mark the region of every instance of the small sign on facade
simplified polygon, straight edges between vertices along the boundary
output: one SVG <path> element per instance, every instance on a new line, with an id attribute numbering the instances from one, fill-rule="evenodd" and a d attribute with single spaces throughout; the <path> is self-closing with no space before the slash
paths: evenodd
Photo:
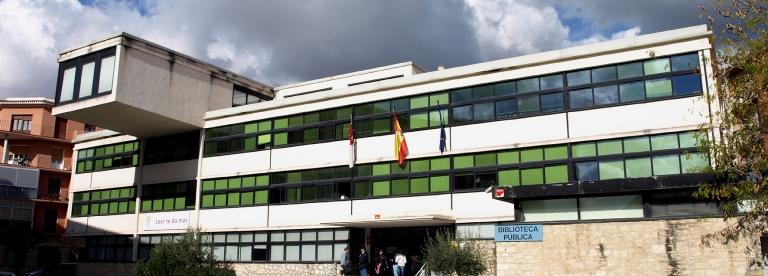
<path id="1" fill-rule="evenodd" d="M 151 213 L 146 215 L 144 219 L 145 225 L 144 230 L 181 230 L 189 228 L 189 211 L 182 211 L 184 212 L 160 213 Z"/>
<path id="2" fill-rule="evenodd" d="M 508 225 L 495 225 L 495 242 L 539 242 L 543 241 L 543 225 L 539 224 L 512 224 Z"/>

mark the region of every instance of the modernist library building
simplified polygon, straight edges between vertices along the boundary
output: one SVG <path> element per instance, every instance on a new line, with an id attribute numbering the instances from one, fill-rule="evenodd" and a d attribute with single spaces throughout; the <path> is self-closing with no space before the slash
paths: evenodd
<path id="1" fill-rule="evenodd" d="M 719 202 L 694 199 L 690 194 L 711 177 L 701 172 L 711 161 L 697 146 L 699 139 L 717 139 L 716 134 L 696 131 L 718 108 L 712 71 L 712 34 L 704 25 L 429 72 L 409 61 L 275 88 L 123 32 L 61 53 L 54 115 L 108 129 L 77 136 L 71 186 L 67 235 L 85 237 L 78 270 L 82 275 L 132 274 L 137 261 L 148 257 L 152 246 L 197 227 L 217 259 L 231 262 L 239 275 L 327 275 L 346 246 L 355 260 L 360 248 L 421 255 L 423 240 L 442 228 L 487 243 L 492 274 L 620 274 L 759 274 L 760 240 L 708 245 L 700 238 L 725 226 Z M 497 226 L 535 225 L 539 235 L 534 241 L 510 241 L 498 238 Z M 400 165 L 393 154 L 396 117 L 408 146 L 406 161 Z M 350 155 L 350 133 L 354 133 L 355 149 Z"/>

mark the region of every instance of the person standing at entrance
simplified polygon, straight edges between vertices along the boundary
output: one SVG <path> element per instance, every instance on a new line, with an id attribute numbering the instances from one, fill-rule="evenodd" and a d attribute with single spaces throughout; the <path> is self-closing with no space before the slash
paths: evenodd
<path id="1" fill-rule="evenodd" d="M 393 268 L 394 272 L 394 276 L 405 276 L 405 266 L 407 262 L 407 260 L 405 256 L 402 252 L 403 251 L 398 251 L 398 252 L 394 260 Z"/>
<path id="2" fill-rule="evenodd" d="M 375 274 L 378 275 L 387 275 L 387 271 L 389 267 L 389 264 L 387 260 L 383 250 L 379 248 L 378 253 L 378 255 L 375 270 Z"/>
<path id="3" fill-rule="evenodd" d="M 360 276 L 368 276 L 368 269 L 367 271 L 368 265 L 368 255 L 365 249 L 366 248 L 361 248 L 361 253 L 359 256 L 359 262 L 358 260 Z"/>
<path id="4" fill-rule="evenodd" d="M 340 262 L 341 266 L 339 275 L 345 275 L 349 270 L 350 260 L 349 247 L 345 247 L 343 252 L 340 257 Z"/>

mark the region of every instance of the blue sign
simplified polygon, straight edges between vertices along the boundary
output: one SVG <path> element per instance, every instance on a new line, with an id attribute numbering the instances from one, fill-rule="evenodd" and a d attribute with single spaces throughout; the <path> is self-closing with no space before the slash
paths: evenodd
<path id="1" fill-rule="evenodd" d="M 495 225 L 495 242 L 539 242 L 543 241 L 543 225 L 539 224 L 512 224 L 508 225 Z"/>

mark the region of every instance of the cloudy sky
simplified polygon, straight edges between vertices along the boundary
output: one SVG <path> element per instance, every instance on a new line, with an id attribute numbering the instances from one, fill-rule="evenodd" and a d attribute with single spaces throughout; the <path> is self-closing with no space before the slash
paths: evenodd
<path id="1" fill-rule="evenodd" d="M 276 86 L 406 61 L 413 61 L 429 71 L 440 65 L 452 67 L 589 43 L 701 24 L 696 0 L 646 0 L 640 1 L 592 0 L 588 1 L 526 0 L 393 0 L 384 1 L 364 0 L 245 1 L 211 0 L 145 0 L 123 1 L 99 0 L 0 0 L 0 84 L 0 97 L 23 96 L 53 96 L 55 88 L 58 52 L 118 32 L 125 31 L 228 69 L 267 84 Z"/>

